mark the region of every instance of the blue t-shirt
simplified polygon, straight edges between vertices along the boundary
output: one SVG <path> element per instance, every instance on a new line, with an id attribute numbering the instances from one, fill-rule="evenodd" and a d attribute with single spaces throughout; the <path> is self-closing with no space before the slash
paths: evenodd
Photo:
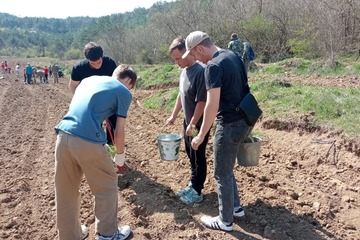
<path id="1" fill-rule="evenodd" d="M 131 102 L 132 96 L 131 92 L 121 83 L 115 78 L 107 76 L 92 76 L 82 80 L 82 83 L 78 86 L 76 91 L 70 104 L 68 112 L 54 129 L 59 130 L 76 136 L 88 141 L 95 143 L 106 143 L 106 137 L 104 129 L 101 127 L 103 121 L 114 114 L 120 117 L 126 118 L 129 107 Z"/>
<path id="2" fill-rule="evenodd" d="M 230 50 L 222 49 L 215 53 L 212 59 L 208 63 L 205 69 L 205 81 L 207 90 L 214 88 L 221 88 L 219 108 L 217 115 L 217 121 L 228 123 L 234 122 L 243 118 L 241 116 L 235 109 L 245 95 L 249 90 L 248 81 L 244 65 L 239 56 Z"/>

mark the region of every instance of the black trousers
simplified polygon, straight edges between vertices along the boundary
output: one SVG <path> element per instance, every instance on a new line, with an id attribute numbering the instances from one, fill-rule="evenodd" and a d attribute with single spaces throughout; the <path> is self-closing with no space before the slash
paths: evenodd
<path id="1" fill-rule="evenodd" d="M 111 137 L 115 138 L 114 133 L 114 131 L 116 127 L 117 116 L 115 115 L 113 115 L 108 118 L 108 122 L 110 126 L 111 135 L 110 134 L 109 129 L 108 131 L 108 127 L 106 128 L 107 144 L 110 145 L 115 145 L 115 141 L 113 144 Z"/>
<path id="2" fill-rule="evenodd" d="M 184 135 L 185 147 L 187 155 L 190 160 L 191 168 L 191 182 L 194 189 L 200 194 L 204 186 L 204 181 L 205 183 L 207 173 L 206 152 L 206 146 L 208 142 L 210 130 L 209 131 L 206 135 L 203 142 L 199 145 L 198 150 L 195 151 L 191 146 L 191 142 L 193 138 L 189 136 L 186 136 L 185 133 L 187 126 L 184 120 Z M 200 130 L 199 126 L 197 129 Z"/>

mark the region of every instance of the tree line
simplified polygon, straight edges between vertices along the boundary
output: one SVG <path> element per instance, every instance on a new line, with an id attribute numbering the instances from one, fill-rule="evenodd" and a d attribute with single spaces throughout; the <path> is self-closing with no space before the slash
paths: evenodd
<path id="1" fill-rule="evenodd" d="M 157 2 L 150 9 L 138 8 L 131 12 L 110 15 L 98 18 L 81 17 L 62 19 L 24 18 L 10 17 L 0 13 L 0 33 L 1 55 L 20 55 L 22 51 L 31 56 L 46 56 L 71 59 L 82 58 L 82 48 L 89 41 L 96 41 L 102 45 L 106 53 L 118 62 L 135 63 L 167 63 L 172 61 L 168 55 L 168 46 L 174 37 L 181 36 L 186 37 L 191 31 L 200 30 L 208 33 L 216 44 L 221 47 L 226 47 L 232 32 L 236 32 L 240 38 L 251 43 L 257 55 L 257 61 L 266 63 L 277 61 L 291 57 L 311 58 L 323 58 L 330 66 L 335 66 L 339 56 L 346 54 L 359 55 L 360 47 L 360 0 L 252 0 L 178 0 L 174 2 Z"/>

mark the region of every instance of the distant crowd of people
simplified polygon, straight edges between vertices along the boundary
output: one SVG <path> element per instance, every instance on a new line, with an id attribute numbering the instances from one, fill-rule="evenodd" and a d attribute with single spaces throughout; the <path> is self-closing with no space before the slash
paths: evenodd
<path id="1" fill-rule="evenodd" d="M 49 66 L 45 65 L 44 67 L 34 66 L 32 66 L 29 61 L 26 66 L 23 67 L 23 80 L 24 84 L 35 84 L 37 83 L 37 79 L 39 79 L 39 83 L 46 84 L 49 82 L 49 77 L 53 77 L 53 83 L 58 83 L 58 79 L 64 77 L 64 73 L 62 71 L 61 67 L 59 66 L 55 63 L 54 64 Z M 8 64 L 7 60 L 6 60 L 1 63 L 2 74 L 9 74 L 14 73 L 15 75 L 15 80 L 18 81 L 21 75 L 21 68 L 20 63 L 17 63 L 14 71 L 11 71 L 11 67 Z"/>

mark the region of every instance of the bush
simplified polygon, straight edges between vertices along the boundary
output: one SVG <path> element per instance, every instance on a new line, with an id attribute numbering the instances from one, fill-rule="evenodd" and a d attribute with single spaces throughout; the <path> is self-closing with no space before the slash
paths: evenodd
<path id="1" fill-rule="evenodd" d="M 78 49 L 70 49 L 65 53 L 64 58 L 67 60 L 74 60 L 79 59 L 83 57 L 83 53 Z"/>

